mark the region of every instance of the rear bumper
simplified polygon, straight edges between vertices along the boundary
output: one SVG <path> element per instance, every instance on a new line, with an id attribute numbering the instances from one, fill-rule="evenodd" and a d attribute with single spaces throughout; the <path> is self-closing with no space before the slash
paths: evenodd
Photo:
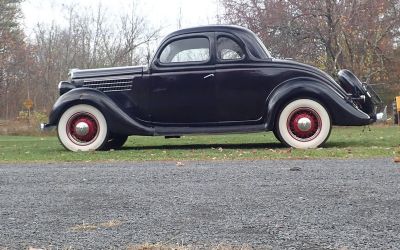
<path id="1" fill-rule="evenodd" d="M 50 124 L 42 123 L 40 125 L 40 130 L 44 132 L 46 131 L 50 131 L 54 129 L 55 129 L 56 126 Z"/>
<path id="2" fill-rule="evenodd" d="M 388 117 L 387 112 L 387 106 L 386 106 L 383 108 L 373 116 L 371 118 L 376 122 L 382 122 L 387 121 Z"/>

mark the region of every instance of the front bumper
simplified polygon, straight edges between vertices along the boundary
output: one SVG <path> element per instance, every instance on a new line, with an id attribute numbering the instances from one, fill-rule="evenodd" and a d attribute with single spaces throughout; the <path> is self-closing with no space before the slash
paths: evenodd
<path id="1" fill-rule="evenodd" d="M 43 132 L 50 131 L 54 129 L 55 129 L 56 126 L 50 124 L 42 123 L 40 125 L 40 130 Z"/>

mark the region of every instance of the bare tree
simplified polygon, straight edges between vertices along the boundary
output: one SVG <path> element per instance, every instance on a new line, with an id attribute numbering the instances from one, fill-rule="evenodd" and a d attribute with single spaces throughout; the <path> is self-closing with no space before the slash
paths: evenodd
<path id="1" fill-rule="evenodd" d="M 77 6 L 65 6 L 66 19 L 68 24 L 66 27 L 55 24 L 49 25 L 39 24 L 35 30 L 35 39 L 34 43 L 36 50 L 36 56 L 39 74 L 36 74 L 34 82 L 35 86 L 49 90 L 43 98 L 37 98 L 38 102 L 38 106 L 48 110 L 51 106 L 58 94 L 56 87 L 57 82 L 66 78 L 69 69 L 74 68 L 92 68 L 118 66 L 132 65 L 147 62 L 146 47 L 150 42 L 158 38 L 159 29 L 151 28 L 147 23 L 144 18 L 138 15 L 134 5 L 123 15 L 116 17 L 109 14 L 100 4 L 94 11 L 78 12 Z M 35 96 L 44 95 L 39 90 Z"/>
<path id="2" fill-rule="evenodd" d="M 22 16 L 19 6 L 20 0 L 0 0 L 0 116 L 7 119 L 15 115 L 18 106 L 22 104 L 21 98 L 25 95 L 29 94 L 29 89 L 26 88 L 26 83 L 28 79 L 29 65 L 31 57 L 30 48 L 24 41 L 24 35 L 20 26 L 19 21 Z"/>
<path id="3" fill-rule="evenodd" d="M 150 44 L 158 38 L 159 30 L 149 26 L 144 17 L 137 14 L 135 2 L 120 16 L 113 15 L 100 5 L 96 9 L 83 11 L 78 5 L 64 5 L 64 11 L 66 24 L 62 25 L 54 22 L 50 24 L 38 24 L 35 29 L 33 38 L 27 39 L 19 25 L 19 20 L 22 16 L 19 6 L 21 0 L 0 0 L 0 118 L 8 119 L 16 117 L 19 111 L 24 109 L 22 102 L 28 98 L 33 99 L 36 111 L 49 111 L 58 95 L 57 84 L 60 80 L 66 79 L 68 71 L 72 68 L 93 68 L 130 65 L 140 63 L 146 63 L 149 59 Z"/>
<path id="4" fill-rule="evenodd" d="M 396 0 L 384 0 L 380 1 L 368 0 L 274 0 L 221 0 L 225 8 L 225 18 L 226 22 L 244 25 L 257 32 L 274 54 L 280 57 L 288 57 L 297 59 L 323 68 L 331 74 L 335 74 L 341 68 L 350 68 L 367 80 L 373 79 L 378 80 L 391 76 L 386 70 L 388 64 L 399 63 L 393 55 L 395 41 L 399 39 L 400 23 L 400 2 Z"/>

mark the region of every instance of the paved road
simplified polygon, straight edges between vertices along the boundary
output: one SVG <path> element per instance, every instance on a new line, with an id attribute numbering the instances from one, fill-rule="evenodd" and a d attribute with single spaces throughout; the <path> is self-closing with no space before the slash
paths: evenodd
<path id="1" fill-rule="evenodd" d="M 17 165 L 0 165 L 0 248 L 19 249 L 29 247 L 68 247 L 94 249 L 115 247 L 122 248 L 132 244 L 148 242 L 181 243 L 207 247 L 222 243 L 233 245 L 249 244 L 260 249 L 270 248 L 323 249 L 353 248 L 362 249 L 380 248 L 385 249 L 400 247 L 400 166 L 389 159 L 371 160 L 268 161 L 212 162 L 186 162 L 184 166 L 178 166 L 173 162 L 99 164 Z M 294 167 L 300 167 L 302 171 L 289 171 Z"/>

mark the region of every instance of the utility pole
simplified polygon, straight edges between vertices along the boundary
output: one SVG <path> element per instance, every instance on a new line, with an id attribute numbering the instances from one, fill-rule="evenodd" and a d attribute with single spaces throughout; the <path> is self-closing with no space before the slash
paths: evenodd
<path id="1" fill-rule="evenodd" d="M 9 105 L 8 98 L 9 92 L 8 88 L 7 83 L 5 83 L 6 89 L 6 117 L 5 115 L 7 122 L 9 118 Z"/>
<path id="2" fill-rule="evenodd" d="M 181 29 L 182 27 L 182 7 L 181 5 L 179 9 L 178 24 L 178 29 Z"/>
<path id="3" fill-rule="evenodd" d="M 217 8 L 216 13 L 217 24 L 221 24 L 220 14 L 219 3 L 221 1 L 217 0 L 216 0 L 216 4 Z"/>

